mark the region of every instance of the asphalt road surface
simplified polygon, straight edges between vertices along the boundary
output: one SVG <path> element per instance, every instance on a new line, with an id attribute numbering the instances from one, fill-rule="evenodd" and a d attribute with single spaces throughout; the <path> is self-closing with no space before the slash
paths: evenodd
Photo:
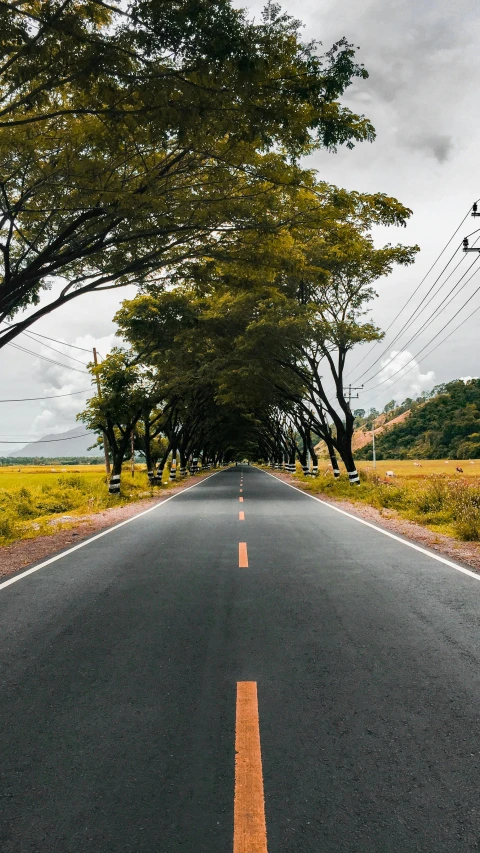
<path id="1" fill-rule="evenodd" d="M 480 850 L 480 581 L 312 499 L 259 470 L 244 466 L 220 472 L 163 504 L 28 575 L 0 588 L 1 670 L 0 849 L 2 853 L 263 853 L 440 853 Z"/>

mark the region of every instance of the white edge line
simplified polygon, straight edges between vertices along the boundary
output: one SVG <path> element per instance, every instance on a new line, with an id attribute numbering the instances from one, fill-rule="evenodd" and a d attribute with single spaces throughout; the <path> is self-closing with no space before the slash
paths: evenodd
<path id="1" fill-rule="evenodd" d="M 52 557 L 40 564 L 31 568 L 12 578 L 0 583 L 0 590 L 10 585 L 64 557 L 86 546 L 104 536 L 137 519 L 163 506 L 168 502 L 189 490 L 194 488 L 217 474 L 221 473 L 221 471 L 215 471 L 198 482 L 167 498 L 159 502 L 153 506 L 101 532 L 57 555 Z"/>
<path id="2" fill-rule="evenodd" d="M 453 562 L 445 558 L 433 553 L 374 524 L 358 517 L 328 502 L 321 499 L 298 487 L 286 482 L 267 471 L 262 468 L 257 469 L 287 486 L 333 510 L 390 538 L 402 544 L 452 568 L 473 578 L 480 582 L 480 575 Z"/>

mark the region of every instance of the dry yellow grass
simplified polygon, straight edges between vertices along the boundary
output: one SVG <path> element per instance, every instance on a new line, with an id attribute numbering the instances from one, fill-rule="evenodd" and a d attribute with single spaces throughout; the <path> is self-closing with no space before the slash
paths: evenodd
<path id="1" fill-rule="evenodd" d="M 372 461 L 366 461 L 362 460 L 357 462 L 358 471 L 367 471 L 384 477 L 387 471 L 393 471 L 395 476 L 403 478 L 413 478 L 420 479 L 427 476 L 436 475 L 445 475 L 452 478 L 480 477 L 480 460 L 389 460 L 377 461 L 375 470 Z M 457 467 L 462 468 L 463 473 L 456 472 Z"/>
<path id="2" fill-rule="evenodd" d="M 113 506 L 123 505 L 142 498 L 154 496 L 158 490 L 154 490 L 148 481 L 145 464 L 135 465 L 135 477 L 131 477 L 130 466 L 125 465 L 122 477 L 122 495 L 109 495 L 104 465 L 50 466 L 17 466 L 0 467 L 0 546 L 16 540 L 51 534 L 71 526 L 81 516 L 85 516 Z M 169 477 L 166 469 L 165 478 Z"/>

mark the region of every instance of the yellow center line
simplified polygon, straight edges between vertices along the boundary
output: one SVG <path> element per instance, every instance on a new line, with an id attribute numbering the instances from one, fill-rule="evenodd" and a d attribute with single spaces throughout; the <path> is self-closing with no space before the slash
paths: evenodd
<path id="1" fill-rule="evenodd" d="M 243 521 L 244 519 L 245 521 L 245 515 L 244 511 L 239 511 L 239 520 Z"/>
<path id="2" fill-rule="evenodd" d="M 233 853 L 267 853 L 267 842 L 259 722 L 257 691 L 257 682 L 237 682 L 235 758 L 234 834 Z"/>
<path id="3" fill-rule="evenodd" d="M 243 502 L 244 498 L 243 500 L 243 497 L 239 497 L 239 502 Z"/>
<path id="4" fill-rule="evenodd" d="M 247 546 L 245 542 L 239 542 L 239 568 L 248 568 L 248 561 Z"/>

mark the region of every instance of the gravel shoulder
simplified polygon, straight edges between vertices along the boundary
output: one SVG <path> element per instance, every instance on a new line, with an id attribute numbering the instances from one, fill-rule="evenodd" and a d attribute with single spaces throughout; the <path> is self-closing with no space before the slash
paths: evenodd
<path id="1" fill-rule="evenodd" d="M 360 518 L 368 521 L 411 540 L 420 545 L 434 550 L 448 558 L 460 561 L 466 564 L 480 573 L 480 542 L 462 542 L 444 534 L 434 532 L 423 526 L 416 523 L 402 518 L 392 509 L 379 510 L 367 504 L 332 498 L 320 492 L 313 493 L 308 490 L 307 494 L 314 494 L 326 502 L 336 506 Z M 276 477 L 295 486 L 301 490 L 301 484 L 293 477 L 287 474 L 276 472 L 270 472 Z"/>
<path id="2" fill-rule="evenodd" d="M 50 557 L 70 545 L 77 544 L 97 532 L 132 517 L 149 508 L 162 502 L 207 477 L 204 475 L 191 477 L 177 486 L 167 489 L 157 497 L 146 499 L 115 508 L 110 508 L 98 513 L 80 516 L 73 521 L 70 527 L 47 536 L 42 536 L 32 539 L 20 540 L 9 545 L 0 547 L 0 578 L 4 578 L 17 571 L 41 560 Z"/>

